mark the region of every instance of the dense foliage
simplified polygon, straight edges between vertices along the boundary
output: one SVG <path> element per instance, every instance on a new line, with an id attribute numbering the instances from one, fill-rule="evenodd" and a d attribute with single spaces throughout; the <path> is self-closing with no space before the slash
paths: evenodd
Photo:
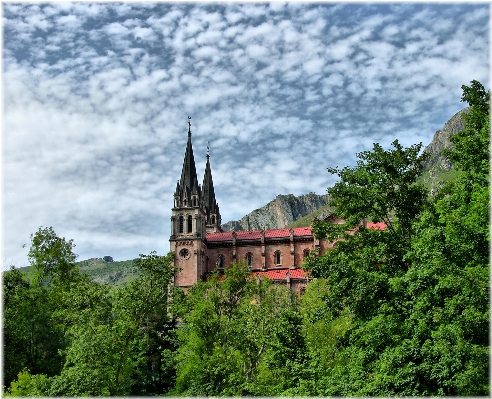
<path id="1" fill-rule="evenodd" d="M 37 395 L 50 396 L 81 396 L 137 395 L 155 394 L 169 389 L 173 382 L 173 368 L 163 362 L 161 351 L 166 348 L 174 350 L 173 337 L 174 323 L 167 311 L 170 282 L 175 272 L 172 255 L 159 256 L 154 253 L 142 255 L 135 262 L 140 271 L 139 277 L 124 287 L 111 287 L 93 282 L 85 275 L 79 273 L 74 263 L 76 257 L 72 251 L 72 242 L 56 236 L 52 228 L 40 229 L 31 238 L 29 257 L 32 267 L 30 276 L 13 269 L 4 274 L 4 382 L 10 387 L 6 394 L 21 396 Z"/>
<path id="2" fill-rule="evenodd" d="M 339 214 L 347 217 L 348 223 L 338 229 L 320 221 L 314 228 L 318 233 L 334 238 L 336 234 L 343 236 L 335 248 L 324 256 L 312 257 L 308 265 L 316 276 L 327 278 L 327 288 L 323 298 L 331 321 L 345 320 L 349 313 L 352 317 L 352 326 L 340 340 L 332 366 L 324 369 L 315 389 L 304 393 L 327 395 L 487 395 L 489 391 L 489 217 L 490 202 L 489 149 L 489 94 L 479 82 L 473 81 L 471 87 L 463 86 L 463 100 L 469 103 L 471 110 L 465 117 L 465 130 L 451 137 L 456 150 L 447 153 L 459 172 L 456 181 L 443 186 L 434 198 L 424 199 L 422 188 L 416 182 L 422 160 L 415 146 L 404 150 L 395 142 L 395 150 L 385 152 L 376 144 L 373 152 L 360 154 L 361 160 L 355 169 L 332 170 L 342 178 L 329 192 L 333 197 Z M 365 218 L 387 222 L 388 230 L 376 231 L 357 227 L 356 221 Z M 355 227 L 352 235 L 344 231 Z"/>
<path id="3" fill-rule="evenodd" d="M 489 94 L 478 81 L 464 87 L 462 100 L 472 107 L 465 117 L 465 129 L 451 138 L 455 148 L 446 154 L 459 173 L 431 197 L 417 181 L 426 158 L 418 144 L 405 149 L 395 140 L 388 151 L 375 143 L 373 150 L 358 154 L 359 161 L 354 168 L 329 168 L 341 180 L 328 190 L 337 214 L 347 222 L 340 226 L 317 220 L 312 228 L 317 235 L 337 242 L 326 254 L 312 254 L 304 264 L 314 278 L 300 299 L 285 287 L 252 277 L 245 265 L 237 264 L 223 274 L 213 274 L 185 292 L 172 286 L 174 256 L 142 255 L 135 262 L 139 277 L 127 285 L 113 286 L 97 283 L 77 270 L 72 242 L 57 236 L 52 228 L 41 228 L 31 239 L 29 275 L 14 268 L 3 275 L 4 335 L 4 394 L 18 396 L 103 396 L 116 395 L 231 396 L 247 395 L 256 396 L 444 396 L 489 395 L 489 222 L 490 204 L 489 147 Z M 385 230 L 366 229 L 366 222 L 386 222 Z"/>
<path id="4" fill-rule="evenodd" d="M 249 395 L 274 396 L 280 394 L 290 386 L 295 379 L 294 366 L 302 359 L 305 348 L 303 339 L 300 333 L 300 320 L 295 295 L 286 287 L 272 284 L 270 280 L 257 280 L 251 277 L 249 270 L 242 263 L 226 271 L 224 276 L 215 274 L 206 282 L 199 283 L 190 289 L 190 294 L 179 303 L 182 325 L 178 328 L 179 348 L 176 355 L 177 373 L 176 387 L 172 393 L 188 396 L 218 396 Z"/>

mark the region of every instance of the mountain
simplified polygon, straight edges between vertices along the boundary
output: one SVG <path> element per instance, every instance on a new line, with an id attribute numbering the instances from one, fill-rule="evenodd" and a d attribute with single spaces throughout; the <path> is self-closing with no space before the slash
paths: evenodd
<path id="1" fill-rule="evenodd" d="M 328 200 L 328 195 L 318 195 L 314 193 L 303 195 L 297 197 L 292 194 L 284 195 L 279 195 L 273 200 L 263 207 L 255 210 L 245 216 L 238 221 L 230 221 L 222 225 L 223 231 L 239 231 L 284 228 L 293 222 L 325 206 Z"/>
<path id="2" fill-rule="evenodd" d="M 321 218 L 329 213 L 329 208 L 326 204 L 328 200 L 328 195 L 318 195 L 312 193 L 297 197 L 291 194 L 287 195 L 279 195 L 272 201 L 263 207 L 252 212 L 237 221 L 231 221 L 221 226 L 224 231 L 242 231 L 246 230 L 309 226 L 315 217 Z M 443 149 L 453 149 L 450 139 L 451 135 L 464 129 L 463 114 L 469 112 L 469 108 L 465 108 L 454 115 L 451 119 L 446 122 L 441 130 L 436 131 L 430 144 L 423 150 L 431 155 L 425 166 L 425 171 L 420 181 L 424 183 L 432 193 L 439 182 L 453 179 L 455 174 L 452 163 L 442 154 Z"/>
<path id="3" fill-rule="evenodd" d="M 425 171 L 420 181 L 424 183 L 429 189 L 432 194 L 440 182 L 452 180 L 456 173 L 451 162 L 441 153 L 445 149 L 453 149 L 453 145 L 450 140 L 450 136 L 464 129 L 463 114 L 468 113 L 471 108 L 467 107 L 454 115 L 451 119 L 446 122 L 441 130 L 436 131 L 430 144 L 423 150 L 431 155 L 425 166 Z"/>
<path id="4" fill-rule="evenodd" d="M 125 284 L 133 279 L 138 275 L 138 271 L 133 264 L 133 260 L 105 262 L 102 258 L 92 258 L 87 260 L 76 262 L 77 266 L 82 273 L 88 274 L 91 278 L 93 280 L 100 283 L 105 283 L 117 285 Z"/>
<path id="5" fill-rule="evenodd" d="M 91 280 L 104 284 L 105 283 L 115 285 L 122 285 L 127 283 L 136 278 L 138 271 L 134 265 L 133 260 L 105 262 L 102 258 L 93 258 L 77 262 L 75 264 L 79 269 L 81 273 L 88 274 L 91 278 Z M 29 274 L 31 266 L 20 267 L 19 269 Z"/>
<path id="6" fill-rule="evenodd" d="M 426 165 L 429 169 L 435 166 L 437 166 L 444 170 L 448 170 L 452 168 L 452 164 L 442 154 L 443 149 L 447 149 L 454 148 L 450 140 L 450 136 L 464 129 L 464 122 L 462 118 L 462 115 L 469 112 L 470 108 L 468 107 L 456 113 L 451 119 L 447 121 L 442 129 L 435 132 L 434 136 L 430 144 L 423 150 L 431 155 Z"/>

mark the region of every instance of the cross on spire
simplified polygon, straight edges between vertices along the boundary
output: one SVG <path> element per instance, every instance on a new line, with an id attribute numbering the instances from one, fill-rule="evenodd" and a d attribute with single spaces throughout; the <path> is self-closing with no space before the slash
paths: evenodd
<path id="1" fill-rule="evenodd" d="M 191 118 L 192 117 L 188 116 L 188 122 L 189 128 L 188 135 L 191 136 Z"/>

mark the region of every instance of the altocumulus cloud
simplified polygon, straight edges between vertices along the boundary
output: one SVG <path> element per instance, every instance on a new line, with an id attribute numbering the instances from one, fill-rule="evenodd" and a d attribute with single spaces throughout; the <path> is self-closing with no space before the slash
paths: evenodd
<path id="1" fill-rule="evenodd" d="M 187 115 L 192 116 L 193 141 L 198 172 L 203 174 L 206 146 L 210 142 L 212 170 L 223 221 L 237 219 L 280 194 L 323 193 L 334 181 L 325 168 L 355 164 L 355 152 L 370 149 L 375 141 L 386 147 L 396 138 L 405 145 L 430 142 L 434 132 L 462 107 L 460 86 L 476 78 L 489 87 L 489 6 L 485 4 L 403 4 L 215 3 L 55 3 L 3 3 L 3 265 L 25 266 L 29 235 L 42 226 L 53 226 L 59 235 L 74 239 L 80 259 L 110 255 L 121 261 L 154 250 L 167 252 L 172 194 L 180 174 L 186 141 Z"/>

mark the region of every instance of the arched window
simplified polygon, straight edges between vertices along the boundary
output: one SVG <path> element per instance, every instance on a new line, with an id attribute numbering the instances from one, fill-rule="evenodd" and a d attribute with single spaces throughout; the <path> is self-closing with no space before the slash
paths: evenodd
<path id="1" fill-rule="evenodd" d="M 217 266 L 219 269 L 223 269 L 224 267 L 224 259 L 223 255 L 219 255 L 217 259 Z"/>
<path id="2" fill-rule="evenodd" d="M 179 233 L 183 233 L 184 231 L 184 216 L 180 216 L 179 219 Z"/>
<path id="3" fill-rule="evenodd" d="M 252 267 L 252 255 L 251 253 L 247 253 L 245 259 L 246 259 L 246 263 L 248 267 Z"/>
<path id="4" fill-rule="evenodd" d="M 195 206 L 197 206 L 197 201 L 196 196 L 193 200 L 193 206 L 197 207 Z"/>
<path id="5" fill-rule="evenodd" d="M 276 251 L 274 255 L 274 261 L 275 265 L 281 265 L 281 255 L 280 251 Z"/>
<path id="6" fill-rule="evenodd" d="M 190 214 L 187 219 L 187 231 L 188 233 L 192 233 L 192 217 Z"/>
<path id="7" fill-rule="evenodd" d="M 212 215 L 211 218 L 211 224 L 215 224 L 215 215 Z"/>
<path id="8" fill-rule="evenodd" d="M 304 258 L 305 258 L 309 256 L 310 250 L 308 249 L 304 249 L 303 254 Z"/>

